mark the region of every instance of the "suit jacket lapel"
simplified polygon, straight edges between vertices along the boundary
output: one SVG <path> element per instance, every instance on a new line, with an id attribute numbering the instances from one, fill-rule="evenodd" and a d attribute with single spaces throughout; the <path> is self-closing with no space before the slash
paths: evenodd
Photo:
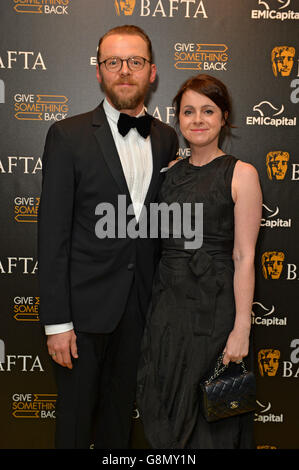
<path id="1" fill-rule="evenodd" d="M 159 174 L 161 167 L 161 158 L 160 141 L 158 129 L 157 129 L 155 120 L 153 120 L 151 128 L 151 142 L 153 162 L 153 171 L 151 181 L 147 193 L 144 205 L 148 204 L 151 200 L 152 196 L 155 192 L 159 179 Z"/>
<path id="2" fill-rule="evenodd" d="M 120 194 L 126 194 L 129 198 L 129 202 L 131 200 L 125 177 L 123 171 L 121 163 L 114 140 L 112 135 L 111 130 L 104 111 L 102 103 L 93 111 L 93 120 L 92 124 L 94 128 L 94 133 L 102 152 L 104 158 L 110 171 L 116 182 L 120 190 Z"/>

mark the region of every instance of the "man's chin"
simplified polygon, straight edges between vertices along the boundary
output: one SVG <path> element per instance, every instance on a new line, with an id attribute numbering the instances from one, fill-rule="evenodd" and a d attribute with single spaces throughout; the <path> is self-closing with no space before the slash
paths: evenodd
<path id="1" fill-rule="evenodd" d="M 113 95 L 114 96 L 109 96 L 109 98 L 112 104 L 117 110 L 128 109 L 133 109 L 137 108 L 142 100 L 140 97 L 129 97 L 127 96 L 125 97 Z"/>

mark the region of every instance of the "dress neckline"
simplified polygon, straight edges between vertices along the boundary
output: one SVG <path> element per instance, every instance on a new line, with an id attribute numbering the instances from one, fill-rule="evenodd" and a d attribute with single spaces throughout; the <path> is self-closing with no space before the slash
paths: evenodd
<path id="1" fill-rule="evenodd" d="M 217 160 L 223 157 L 227 156 L 227 154 L 223 154 L 217 157 L 216 157 L 209 162 L 205 164 L 201 165 L 195 165 L 189 162 L 190 157 L 189 157 L 186 159 L 189 166 L 194 168 L 196 169 L 200 169 L 206 167 L 210 165 Z"/>

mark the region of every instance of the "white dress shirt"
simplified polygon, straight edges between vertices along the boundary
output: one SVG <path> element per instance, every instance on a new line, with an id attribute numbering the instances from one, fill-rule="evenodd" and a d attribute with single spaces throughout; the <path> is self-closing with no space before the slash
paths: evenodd
<path id="1" fill-rule="evenodd" d="M 140 215 L 149 186 L 151 180 L 153 167 L 152 162 L 152 154 L 150 136 L 145 139 L 141 136 L 135 128 L 131 129 L 124 138 L 118 131 L 117 124 L 120 112 L 110 105 L 105 98 L 103 105 L 104 110 L 109 124 L 120 159 L 132 202 L 136 219 L 138 220 Z M 45 331 L 46 335 L 61 333 L 73 329 L 73 322 L 51 325 L 45 325 Z M 136 117 L 144 114 L 144 110 Z"/>

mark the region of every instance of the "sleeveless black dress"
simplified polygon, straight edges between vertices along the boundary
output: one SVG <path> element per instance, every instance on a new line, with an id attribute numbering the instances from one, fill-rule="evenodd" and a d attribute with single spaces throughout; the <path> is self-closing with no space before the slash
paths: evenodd
<path id="1" fill-rule="evenodd" d="M 200 167 L 191 165 L 188 159 L 181 160 L 168 169 L 159 197 L 160 202 L 173 203 L 203 203 L 203 243 L 199 249 L 185 248 L 185 241 L 191 241 L 182 236 L 178 238 L 177 232 L 162 240 L 162 256 L 154 283 L 152 301 L 142 342 L 140 362 L 137 381 L 137 406 L 143 423 L 145 435 L 150 446 L 157 449 L 180 449 L 184 448 L 203 449 L 221 449 L 252 448 L 252 415 L 243 415 L 211 423 L 206 422 L 199 410 L 199 384 L 212 370 L 217 359 L 224 349 L 229 334 L 233 327 L 235 314 L 233 283 L 234 268 L 232 258 L 234 238 L 234 204 L 231 194 L 231 181 L 237 159 L 229 155 L 223 155 Z M 192 214 L 194 224 L 195 210 Z"/>

